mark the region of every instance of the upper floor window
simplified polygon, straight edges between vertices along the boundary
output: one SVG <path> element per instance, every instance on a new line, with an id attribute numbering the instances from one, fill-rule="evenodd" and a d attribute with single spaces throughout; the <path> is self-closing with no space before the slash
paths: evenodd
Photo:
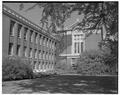
<path id="1" fill-rule="evenodd" d="M 30 42 L 34 41 L 33 40 L 33 31 L 31 29 L 30 36 Z"/>
<path id="2" fill-rule="evenodd" d="M 18 37 L 21 38 L 21 31 L 22 25 L 18 24 Z"/>
<path id="3" fill-rule="evenodd" d="M 45 37 L 43 37 L 43 44 L 45 47 Z"/>
<path id="4" fill-rule="evenodd" d="M 46 40 L 46 46 L 48 46 L 48 37 Z"/>
<path id="5" fill-rule="evenodd" d="M 41 44 L 42 46 L 42 35 L 39 35 L 40 46 Z"/>
<path id="6" fill-rule="evenodd" d="M 37 45 L 37 33 L 35 33 L 35 42 Z"/>
<path id="7" fill-rule="evenodd" d="M 27 34 L 28 28 L 24 28 L 24 40 L 27 40 Z"/>
<path id="8" fill-rule="evenodd" d="M 14 36 L 14 33 L 15 29 L 14 31 L 15 22 L 11 20 L 10 23 L 10 36 Z"/>

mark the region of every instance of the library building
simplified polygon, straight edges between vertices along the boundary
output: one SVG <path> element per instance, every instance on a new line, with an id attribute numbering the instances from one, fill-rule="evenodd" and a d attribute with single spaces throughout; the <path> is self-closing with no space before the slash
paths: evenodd
<path id="1" fill-rule="evenodd" d="M 17 13 L 9 8 L 7 6 L 3 5 L 3 22 L 2 41 L 2 56 L 17 56 L 23 58 L 27 60 L 29 59 L 31 64 L 32 64 L 34 72 L 44 72 L 55 69 L 54 68 L 55 63 L 56 65 L 56 60 L 55 56 L 56 56 L 55 52 L 57 41 L 56 37 L 51 34 L 48 33 L 43 29 Z"/>

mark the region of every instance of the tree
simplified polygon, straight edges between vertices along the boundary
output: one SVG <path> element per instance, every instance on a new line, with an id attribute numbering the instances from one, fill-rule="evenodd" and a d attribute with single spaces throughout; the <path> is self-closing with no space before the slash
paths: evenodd
<path id="1" fill-rule="evenodd" d="M 101 48 L 102 46 L 106 46 L 106 47 L 110 48 L 111 52 L 111 56 L 113 57 L 107 58 L 108 59 L 113 58 L 112 62 L 109 62 L 109 65 L 116 66 L 117 64 L 114 63 L 118 63 L 118 2 L 97 2 L 99 3 L 95 2 L 97 3 L 85 3 L 81 5 L 81 3 L 76 4 L 76 6 L 72 9 L 74 10 L 78 10 L 79 12 L 79 14 L 84 13 L 85 16 L 84 17 L 83 21 L 78 24 L 78 26 L 82 26 L 83 31 L 84 30 L 88 30 L 86 31 L 84 32 L 87 32 L 89 30 L 97 29 L 101 29 L 101 33 L 102 41 L 100 43 Z M 83 10 L 81 6 L 85 7 L 83 8 Z M 103 30 L 104 28 L 104 32 Z M 91 33 L 90 31 L 89 33 Z"/>
<path id="2" fill-rule="evenodd" d="M 31 7 L 26 10 L 27 11 L 28 11 L 32 9 L 37 6 L 40 8 L 43 8 L 42 15 L 42 19 L 39 21 L 42 23 L 42 27 L 45 26 L 46 26 L 47 30 L 47 32 L 57 33 L 56 32 L 57 28 L 59 28 L 63 29 L 64 27 L 64 23 L 66 19 L 70 17 L 71 8 L 73 7 L 71 7 L 72 5 L 68 3 L 36 3 Z M 20 10 L 22 10 L 24 8 L 24 4 L 22 2 L 20 5 Z"/>

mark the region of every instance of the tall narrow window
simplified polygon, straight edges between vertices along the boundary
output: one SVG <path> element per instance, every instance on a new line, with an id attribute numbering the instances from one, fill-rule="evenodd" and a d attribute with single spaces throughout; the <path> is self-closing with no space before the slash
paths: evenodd
<path id="1" fill-rule="evenodd" d="M 15 23 L 16 22 L 12 21 L 10 23 L 10 36 L 14 36 L 14 27 Z"/>
<path id="2" fill-rule="evenodd" d="M 44 55 L 45 52 L 43 50 L 43 60 L 44 58 L 44 57 L 45 53 Z"/>
<path id="3" fill-rule="evenodd" d="M 31 29 L 30 36 L 30 42 L 32 42 L 33 38 L 33 31 Z"/>
<path id="4" fill-rule="evenodd" d="M 46 40 L 46 46 L 48 46 L 48 37 Z"/>
<path id="5" fill-rule="evenodd" d="M 37 70 L 36 69 L 36 61 L 34 61 L 33 69 Z"/>
<path id="6" fill-rule="evenodd" d="M 16 53 L 19 57 L 20 55 L 20 45 L 17 45 L 17 51 Z"/>
<path id="7" fill-rule="evenodd" d="M 76 47 L 77 45 L 75 41 L 74 46 L 74 48 L 75 52 L 74 50 L 75 54 L 77 51 L 76 51 Z"/>
<path id="8" fill-rule="evenodd" d="M 77 43 L 78 45 L 78 53 L 80 53 L 80 51 L 79 48 L 80 50 L 79 46 L 79 42 Z"/>
<path id="9" fill-rule="evenodd" d="M 24 40 L 27 40 L 27 34 L 28 28 L 24 28 Z"/>
<path id="10" fill-rule="evenodd" d="M 37 49 L 35 49 L 35 58 L 37 58 Z"/>
<path id="11" fill-rule="evenodd" d="M 21 38 L 21 31 L 22 25 L 18 24 L 18 38 Z"/>
<path id="12" fill-rule="evenodd" d="M 24 47 L 24 56 L 27 57 L 27 47 Z"/>
<path id="13" fill-rule="evenodd" d="M 81 42 L 81 54 L 83 51 L 83 42 Z"/>
<path id="14" fill-rule="evenodd" d="M 30 58 L 32 58 L 32 49 L 30 47 Z"/>
<path id="15" fill-rule="evenodd" d="M 45 37 L 43 37 L 43 44 L 45 47 Z"/>
<path id="16" fill-rule="evenodd" d="M 35 42 L 37 45 L 37 33 L 35 33 Z"/>
<path id="17" fill-rule="evenodd" d="M 9 55 L 13 55 L 13 43 L 9 43 L 9 49 L 8 53 Z"/>
<path id="18" fill-rule="evenodd" d="M 41 50 L 39 50 L 39 59 L 41 59 Z"/>
<path id="19" fill-rule="evenodd" d="M 42 45 L 42 36 L 40 34 L 39 37 L 40 45 Z"/>

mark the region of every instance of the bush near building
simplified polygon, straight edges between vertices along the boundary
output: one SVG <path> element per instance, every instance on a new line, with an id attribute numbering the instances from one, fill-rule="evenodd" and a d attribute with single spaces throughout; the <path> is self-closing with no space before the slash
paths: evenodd
<path id="1" fill-rule="evenodd" d="M 75 69 L 74 71 L 70 64 L 68 64 L 66 63 L 66 59 L 62 59 L 64 60 L 59 60 L 55 66 L 55 70 L 56 74 L 76 74 L 76 73 Z"/>
<path id="2" fill-rule="evenodd" d="M 34 73 L 33 72 L 32 67 L 29 63 L 29 61 L 25 61 L 20 59 L 21 58 L 13 57 L 5 57 L 7 58 L 3 58 L 2 69 L 2 78 L 3 82 L 5 80 L 11 80 L 24 79 L 33 78 L 34 77 Z"/>
<path id="3" fill-rule="evenodd" d="M 114 61 L 117 60 L 111 57 L 113 56 L 108 53 L 101 51 L 92 50 L 88 52 L 87 51 L 81 54 L 79 60 L 78 58 L 77 67 L 77 72 L 83 75 L 102 75 L 115 74 L 115 70 L 112 70 L 116 68 L 111 68 L 111 67 L 110 63 L 114 64 L 111 66 L 115 67 L 115 65 Z"/>

